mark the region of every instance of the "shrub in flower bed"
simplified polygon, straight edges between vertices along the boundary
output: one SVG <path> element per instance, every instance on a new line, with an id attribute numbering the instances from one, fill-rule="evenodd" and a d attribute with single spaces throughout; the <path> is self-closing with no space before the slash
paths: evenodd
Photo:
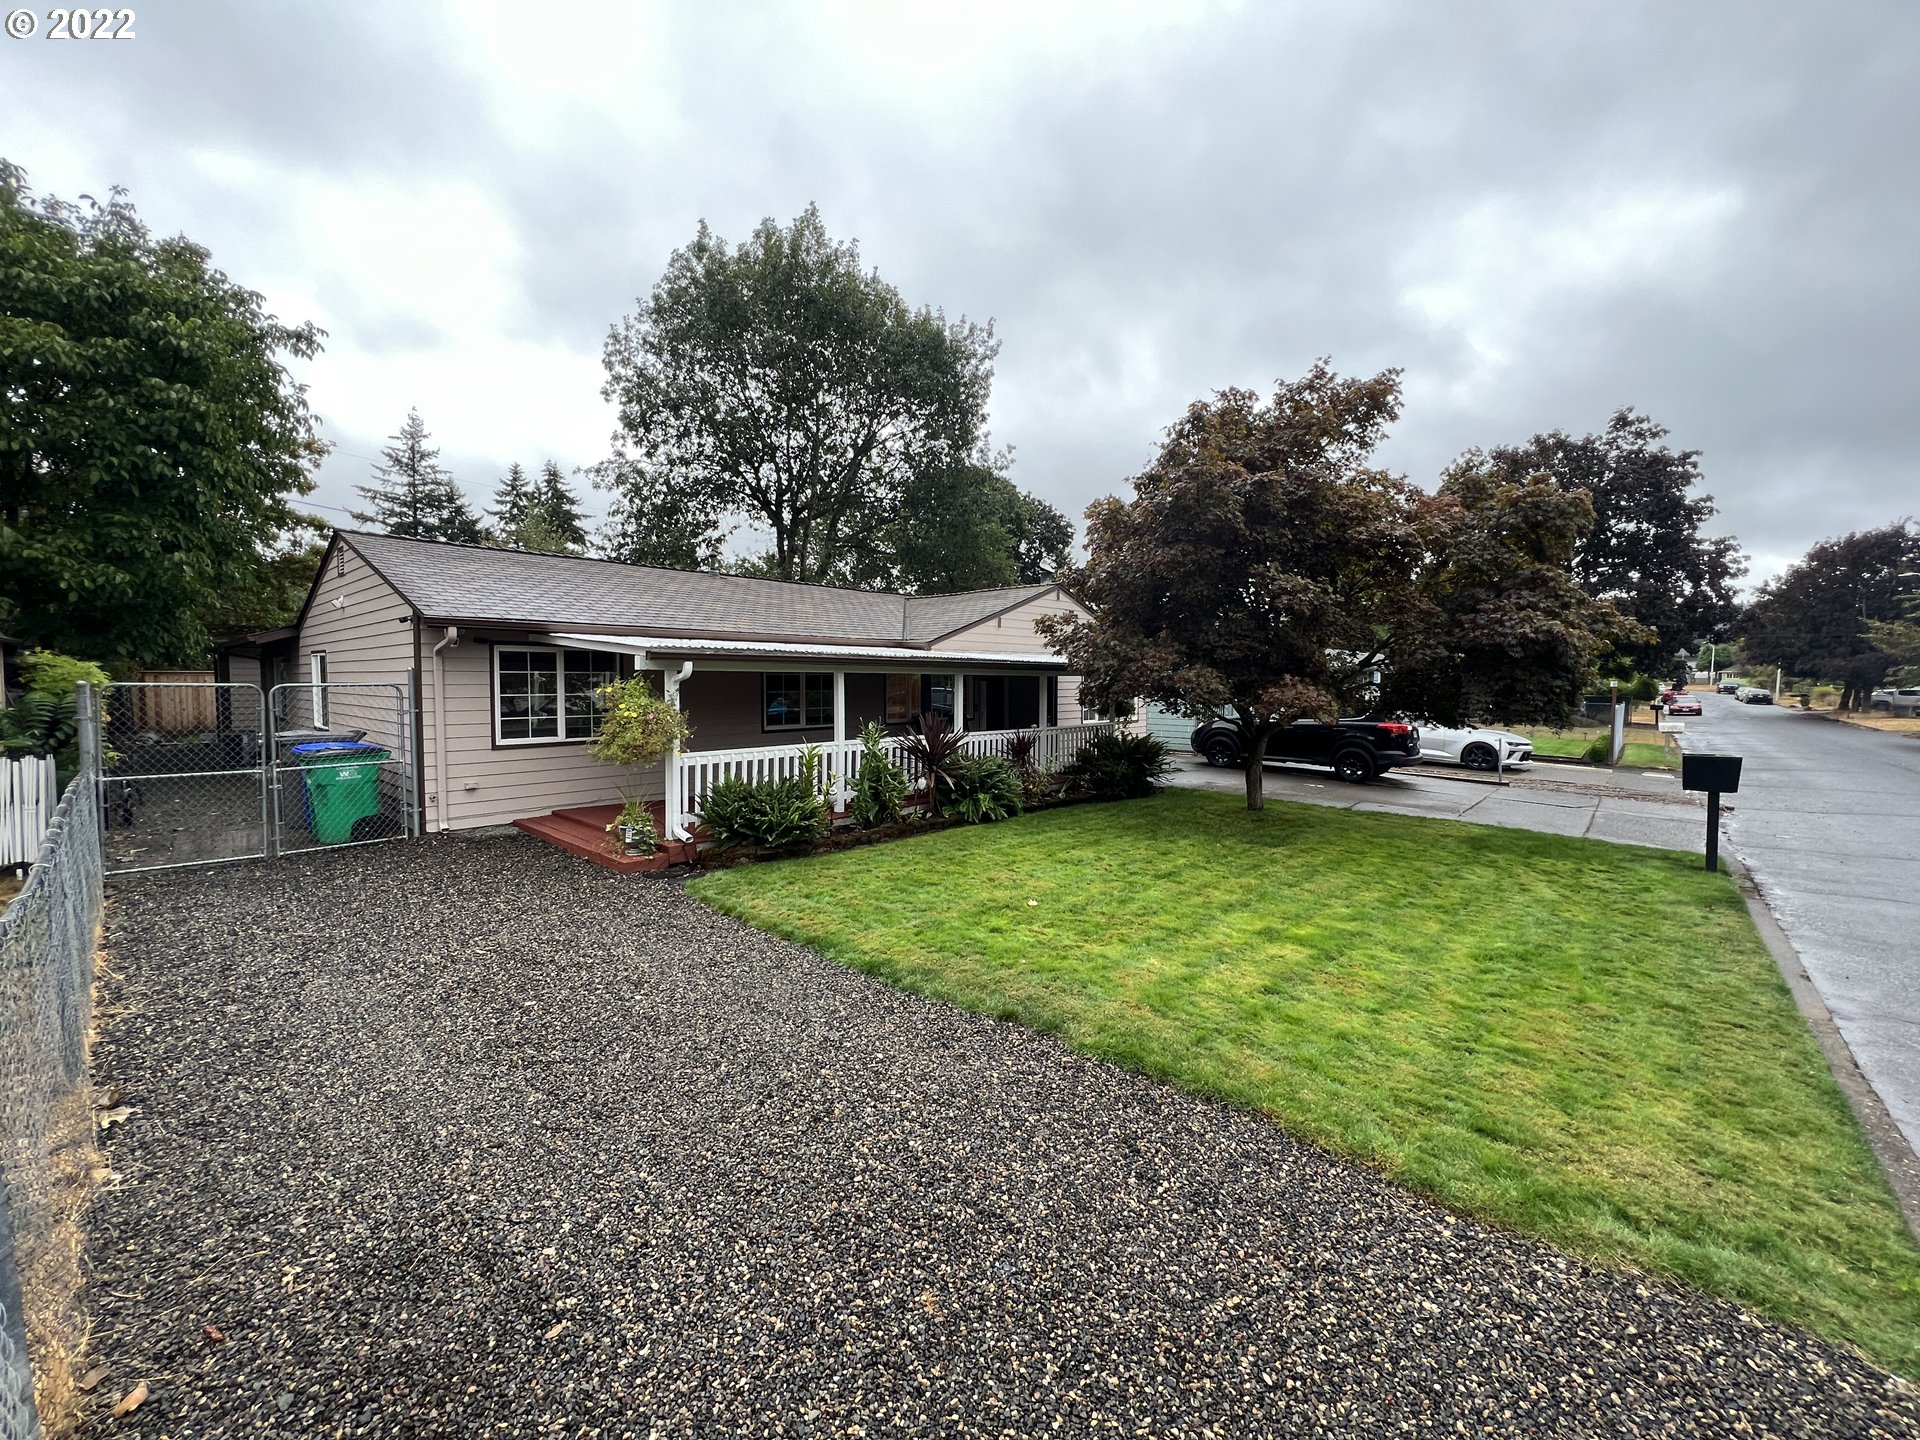
<path id="1" fill-rule="evenodd" d="M 825 837 L 832 821 L 821 791 L 821 761 L 810 746 L 797 776 L 751 783 L 735 777 L 715 783 L 702 802 L 700 818 L 716 846 L 724 850 L 750 844 L 768 851 L 786 851 L 808 846 Z"/>
<path id="2" fill-rule="evenodd" d="M 1152 795 L 1172 768 L 1168 747 L 1155 736 L 1108 731 L 1097 734 L 1080 748 L 1074 759 L 1061 773 L 1069 788 L 1103 800 L 1142 798 Z"/>
<path id="3" fill-rule="evenodd" d="M 1024 791 L 1019 773 L 1007 759 L 995 756 L 964 757 L 952 763 L 949 784 L 941 806 L 943 814 L 973 824 L 997 821 L 1019 813 L 1023 807 Z"/>

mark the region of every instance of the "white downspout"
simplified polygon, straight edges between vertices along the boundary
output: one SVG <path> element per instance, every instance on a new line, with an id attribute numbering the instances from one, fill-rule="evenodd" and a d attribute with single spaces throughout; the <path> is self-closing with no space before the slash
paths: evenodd
<path id="1" fill-rule="evenodd" d="M 459 627 L 450 626 L 445 629 L 442 639 L 431 650 L 435 730 L 435 782 L 434 799 L 437 828 L 442 831 L 448 830 L 446 801 L 448 780 L 446 757 L 445 686 L 442 650 L 459 644 Z"/>
<path id="2" fill-rule="evenodd" d="M 680 841 L 690 840 L 691 836 L 685 824 L 686 817 L 681 806 L 681 778 L 680 747 L 677 740 L 665 759 L 665 789 L 663 807 L 668 837 Z M 680 686 L 694 671 L 694 660 L 683 661 L 677 672 L 663 668 L 663 697 L 676 711 L 680 710 Z"/>

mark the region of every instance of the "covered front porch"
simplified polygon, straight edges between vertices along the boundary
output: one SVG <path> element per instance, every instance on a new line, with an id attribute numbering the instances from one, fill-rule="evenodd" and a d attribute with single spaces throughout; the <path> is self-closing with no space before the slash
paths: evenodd
<path id="1" fill-rule="evenodd" d="M 1082 721 L 1076 680 L 1053 654 L 970 652 L 599 635 L 566 633 L 540 637 L 557 648 L 619 654 L 634 669 L 659 674 L 662 696 L 686 714 L 693 730 L 690 741 L 659 766 L 657 822 L 664 842 L 699 843 L 698 817 L 706 795 L 723 779 L 762 781 L 803 775 L 810 755 L 816 758 L 815 782 L 836 819 L 844 817 L 862 759 L 861 731 L 871 722 L 888 732 L 887 751 L 919 782 L 903 738 L 921 728 L 923 714 L 936 714 L 960 733 L 966 754 L 1006 756 L 1017 735 L 1034 736 L 1033 761 L 1045 769 L 1060 769 L 1105 724 Z M 609 797 L 617 786 L 609 773 Z"/>

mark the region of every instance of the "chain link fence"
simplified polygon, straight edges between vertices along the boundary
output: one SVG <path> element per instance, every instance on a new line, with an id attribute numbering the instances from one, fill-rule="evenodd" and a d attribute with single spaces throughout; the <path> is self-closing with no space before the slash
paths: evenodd
<path id="1" fill-rule="evenodd" d="M 86 1065 L 96 941 L 102 914 L 102 853 L 93 775 L 84 762 L 82 772 L 66 789 L 22 889 L 0 916 L 0 1440 L 35 1440 L 43 1420 L 52 1431 L 71 1418 L 76 1395 L 69 1368 L 84 1346 L 79 1218 L 95 1162 Z"/>
<path id="2" fill-rule="evenodd" d="M 101 719 L 106 748 L 99 784 L 107 867 L 114 874 L 263 856 L 268 848 L 268 797 L 265 784 L 266 706 L 261 690 L 253 685 L 203 682 L 142 682 L 115 684 Z"/>
<path id="3" fill-rule="evenodd" d="M 330 682 L 279 685 L 269 693 L 271 749 L 268 779 L 275 848 L 278 853 L 407 838 L 416 832 L 410 698 L 407 687 L 398 684 Z"/>

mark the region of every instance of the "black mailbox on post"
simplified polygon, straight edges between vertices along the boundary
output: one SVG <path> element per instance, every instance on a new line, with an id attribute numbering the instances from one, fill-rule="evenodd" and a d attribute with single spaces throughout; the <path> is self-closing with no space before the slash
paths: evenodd
<path id="1" fill-rule="evenodd" d="M 1687 753 L 1682 755 L 1682 782 L 1684 790 L 1724 793 L 1737 793 L 1743 757 L 1734 755 L 1702 754 Z"/>
<path id="2" fill-rule="evenodd" d="M 1719 832 L 1720 797 L 1722 793 L 1738 793 L 1743 756 L 1729 755 L 1682 753 L 1682 783 L 1685 790 L 1707 792 L 1708 812 L 1705 866 L 1708 871 L 1717 871 Z"/>

